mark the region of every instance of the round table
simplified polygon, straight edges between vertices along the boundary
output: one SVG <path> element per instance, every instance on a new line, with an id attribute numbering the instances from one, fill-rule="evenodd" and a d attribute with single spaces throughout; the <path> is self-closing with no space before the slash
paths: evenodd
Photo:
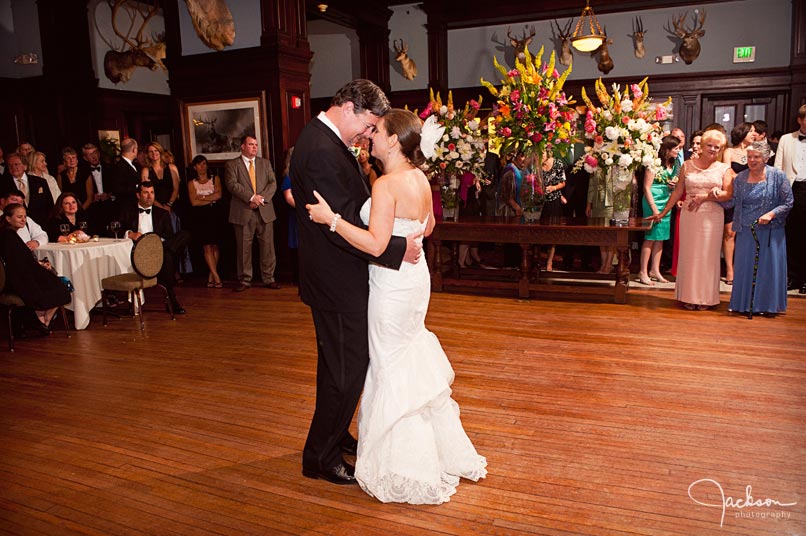
<path id="1" fill-rule="evenodd" d="M 102 297 L 101 281 L 107 277 L 120 274 L 133 272 L 131 261 L 131 250 L 134 243 L 129 239 L 100 238 L 97 242 L 92 241 L 82 244 L 50 243 L 33 250 L 39 261 L 47 257 L 59 276 L 69 277 L 75 289 L 72 295 L 72 303 L 66 306 L 73 311 L 75 329 L 80 330 L 89 326 L 90 312 Z"/>

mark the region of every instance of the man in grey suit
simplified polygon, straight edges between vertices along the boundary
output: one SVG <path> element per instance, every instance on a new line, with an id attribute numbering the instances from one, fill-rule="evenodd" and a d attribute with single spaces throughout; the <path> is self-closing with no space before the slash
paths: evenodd
<path id="1" fill-rule="evenodd" d="M 234 291 L 241 292 L 252 286 L 252 246 L 254 238 L 257 237 L 260 253 L 261 278 L 266 287 L 272 289 L 281 288 L 274 278 L 276 263 L 273 236 L 273 223 L 276 218 L 275 211 L 271 201 L 277 187 L 276 178 L 270 162 L 264 158 L 257 157 L 258 143 L 255 137 L 246 134 L 241 141 L 241 155 L 225 164 L 225 184 L 231 195 L 229 219 L 235 230 L 238 284 Z"/>

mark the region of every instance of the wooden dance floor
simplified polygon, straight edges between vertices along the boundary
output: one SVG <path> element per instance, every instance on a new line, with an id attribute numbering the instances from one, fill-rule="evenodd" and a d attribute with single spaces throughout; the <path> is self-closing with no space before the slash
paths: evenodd
<path id="1" fill-rule="evenodd" d="M 439 337 L 456 372 L 454 391 L 468 435 L 488 462 L 489 476 L 479 483 L 463 482 L 449 503 L 438 506 L 382 505 L 355 486 L 341 487 L 301 476 L 301 452 L 314 404 L 315 346 L 311 316 L 291 286 L 275 291 L 256 287 L 244 293 L 185 286 L 177 291 L 189 314 L 172 321 L 150 297 L 144 338 L 131 318 L 113 319 L 105 329 L 96 315 L 86 331 L 18 341 L 14 354 L 0 340 L 0 534 L 27 535 L 450 535 L 580 534 L 587 535 L 803 535 L 806 526 L 806 298 L 793 297 L 785 317 L 748 319 L 727 314 L 727 293 L 716 311 L 690 312 L 676 307 L 671 290 L 645 290 L 632 285 L 626 305 L 612 304 L 612 297 L 583 298 L 555 293 L 543 301 L 434 293 L 427 324 Z"/>

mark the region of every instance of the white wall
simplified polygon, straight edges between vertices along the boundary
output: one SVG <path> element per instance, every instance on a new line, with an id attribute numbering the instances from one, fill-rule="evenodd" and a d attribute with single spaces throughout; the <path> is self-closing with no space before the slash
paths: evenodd
<path id="1" fill-rule="evenodd" d="M 390 36 L 390 85 L 392 91 L 424 89 L 428 87 L 428 46 L 426 25 L 427 21 L 427 14 L 416 5 L 392 6 L 393 14 L 389 22 Z M 413 80 L 408 80 L 403 77 L 400 63 L 395 61 L 396 53 L 391 42 L 402 39 L 409 45 L 408 56 L 417 64 L 418 74 Z"/>
<path id="2" fill-rule="evenodd" d="M 681 15 L 684 9 L 660 9 L 629 13 L 598 15 L 600 23 L 614 43 L 608 49 L 616 67 L 606 76 L 613 77 L 635 76 L 640 77 L 664 74 L 755 69 L 788 66 L 790 61 L 792 0 L 743 0 L 734 2 L 697 6 L 706 10 L 705 35 L 700 41 L 702 49 L 699 57 L 690 66 L 682 62 L 671 64 L 655 64 L 655 56 L 672 54 L 675 49 L 675 41 L 664 28 L 673 15 Z M 507 37 L 507 26 L 489 26 L 448 31 L 449 57 L 449 80 L 451 88 L 478 86 L 480 77 L 497 84 L 502 77 L 493 65 L 493 54 L 501 64 L 514 65 Z M 597 58 L 575 50 L 571 79 L 588 79 L 604 76 L 597 68 Z M 552 43 L 551 21 L 527 23 L 535 26 L 536 35 L 528 50 L 534 54 L 545 44 L 544 62 L 556 46 Z M 645 38 L 646 56 L 640 60 L 634 57 L 632 39 L 632 21 L 635 15 L 641 15 L 646 33 Z M 733 46 L 756 46 L 756 63 L 732 64 Z M 520 35 L 524 29 L 524 24 L 511 26 L 512 35 Z M 692 9 L 689 9 L 687 25 L 691 25 Z M 568 19 L 559 20 L 561 27 Z"/>
<path id="3" fill-rule="evenodd" d="M 313 56 L 310 69 L 311 75 L 311 97 L 316 98 L 333 96 L 344 84 L 360 76 L 360 50 L 358 37 L 355 31 L 326 21 L 319 20 L 308 23 L 308 39 Z"/>

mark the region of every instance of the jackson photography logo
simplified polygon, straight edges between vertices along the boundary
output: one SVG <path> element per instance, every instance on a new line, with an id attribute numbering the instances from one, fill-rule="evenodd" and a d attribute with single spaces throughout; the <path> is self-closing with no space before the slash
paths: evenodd
<path id="1" fill-rule="evenodd" d="M 706 478 L 692 482 L 688 489 L 688 494 L 691 500 L 697 504 L 711 508 L 721 509 L 720 527 L 722 527 L 728 509 L 736 510 L 733 515 L 737 518 L 759 518 L 763 519 L 776 518 L 789 519 L 792 512 L 786 511 L 787 507 L 795 506 L 798 502 L 783 502 L 777 499 L 766 497 L 762 499 L 752 497 L 752 485 L 747 485 L 745 489 L 745 496 L 741 498 L 734 498 L 726 495 L 720 483 L 715 480 Z M 716 503 L 698 499 L 706 497 L 712 501 L 715 494 L 719 497 L 720 502 Z M 765 508 L 765 510 L 757 511 L 743 511 L 749 508 Z"/>

